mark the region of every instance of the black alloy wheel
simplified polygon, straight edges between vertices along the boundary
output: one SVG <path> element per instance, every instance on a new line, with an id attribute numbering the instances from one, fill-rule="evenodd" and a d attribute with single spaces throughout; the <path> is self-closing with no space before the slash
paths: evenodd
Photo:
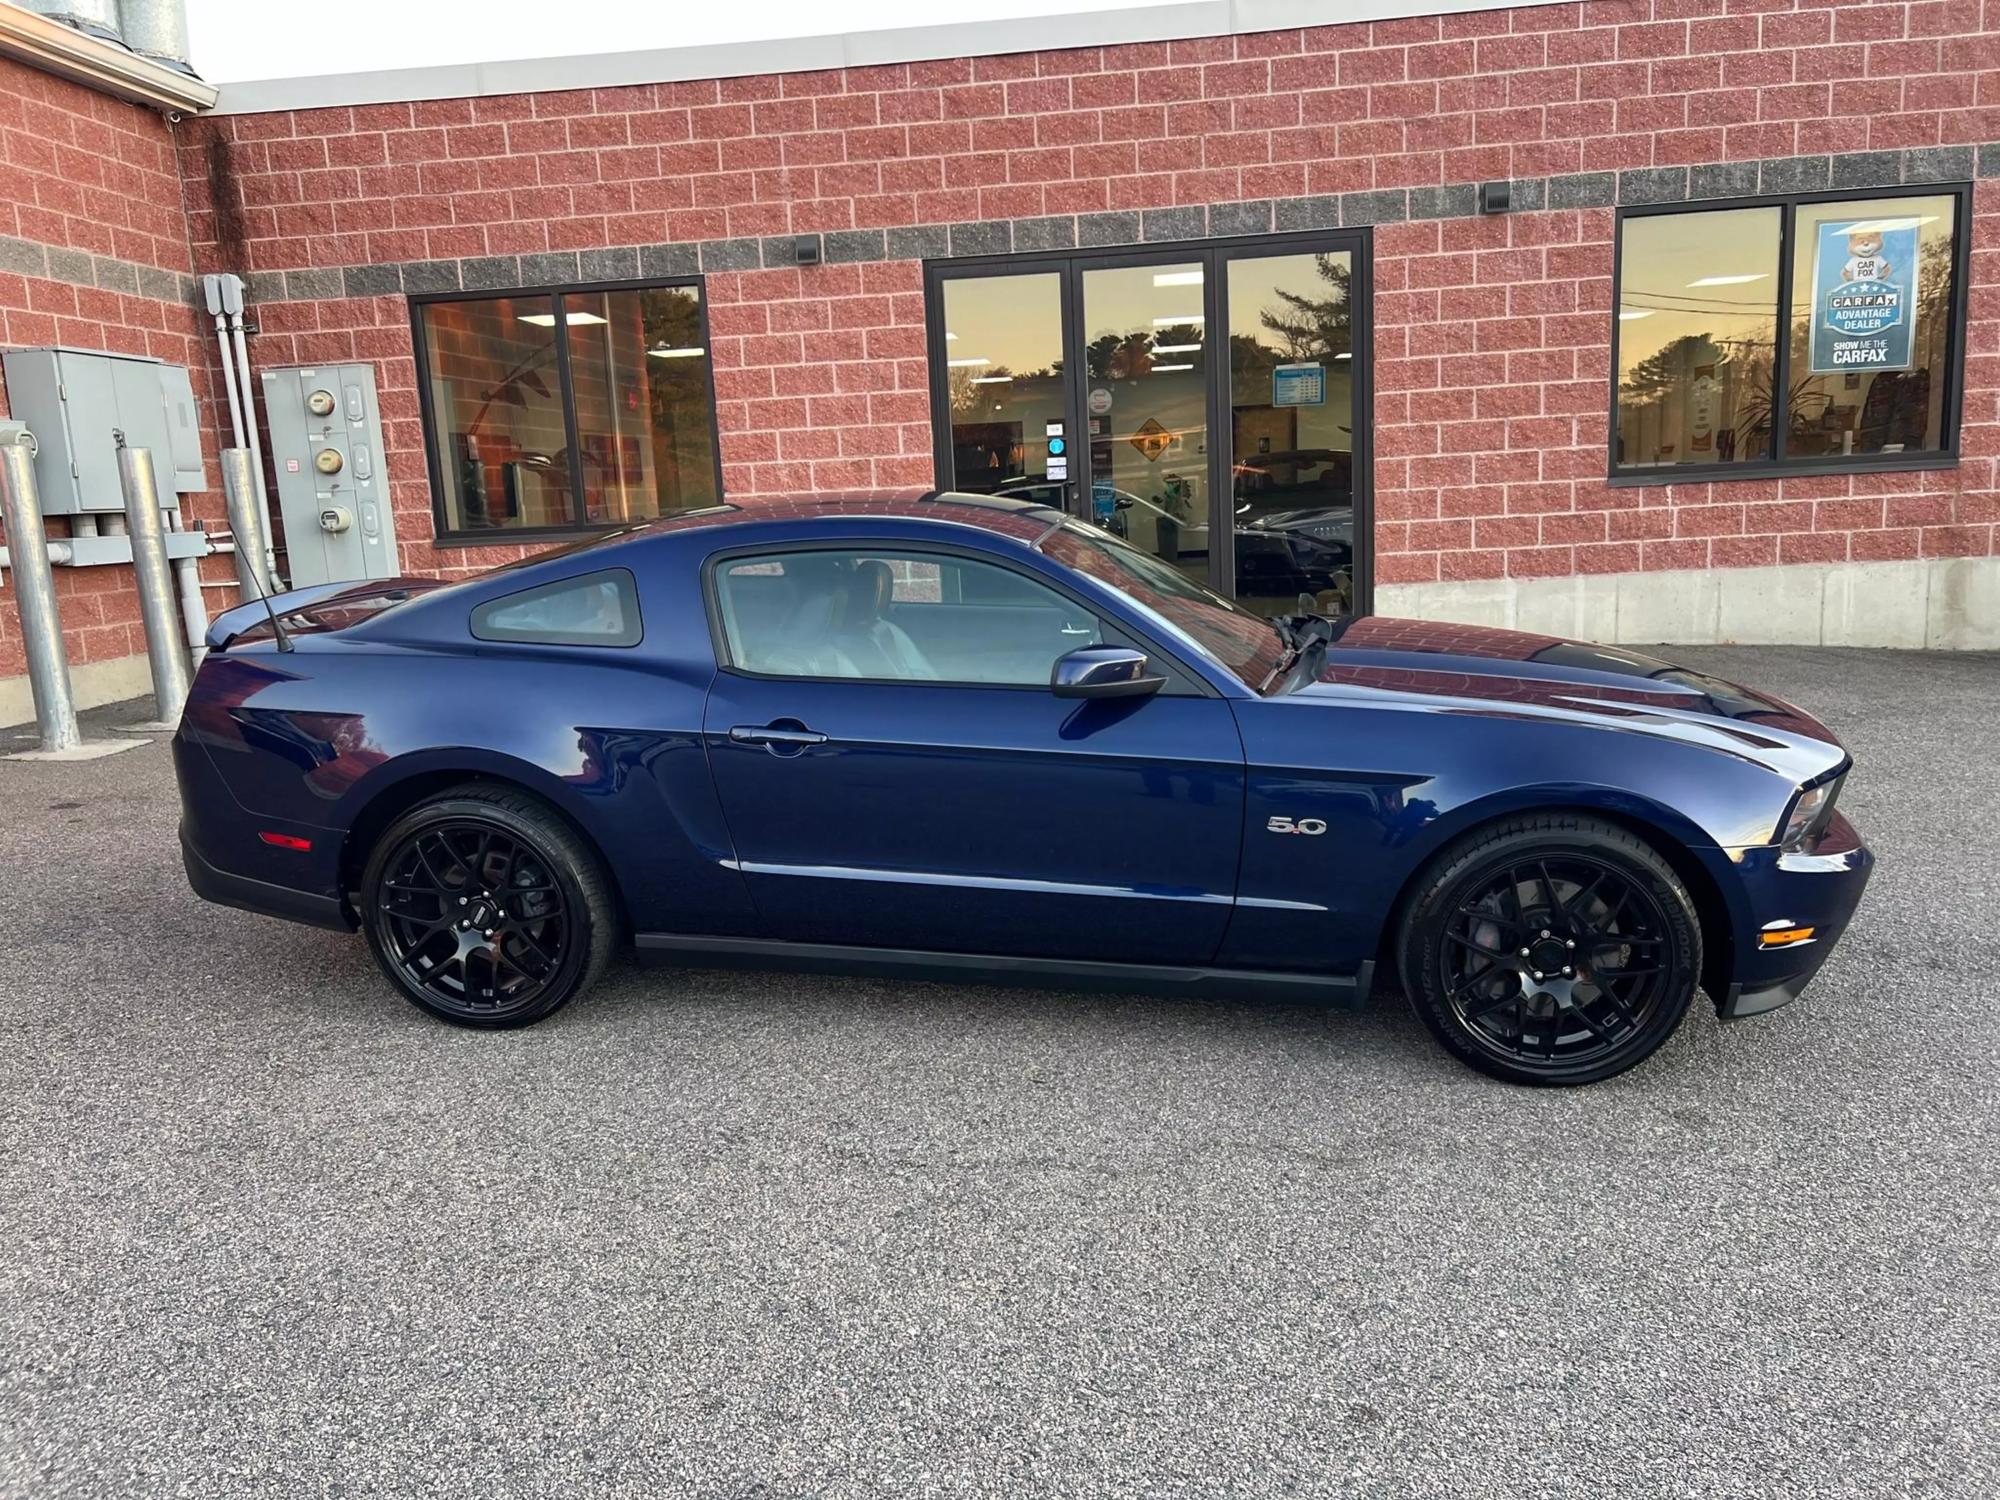
<path id="1" fill-rule="evenodd" d="M 1587 819 L 1552 816 L 1519 820 L 1481 833 L 1442 856 L 1413 910 L 1404 953 L 1405 981 L 1419 1014 L 1451 1051 L 1476 1068 L 1515 1082 L 1571 1085 L 1609 1077 L 1642 1061 L 1669 1036 L 1690 1003 L 1700 971 L 1700 932 L 1692 901 L 1672 870 L 1651 847 L 1623 828 Z"/>
<path id="2" fill-rule="evenodd" d="M 570 827 L 546 806 L 522 794 L 472 787 L 443 796 L 403 815 L 378 839 L 363 880 L 363 903 L 370 946 L 385 973 L 418 1005 L 442 1019 L 482 1029 L 520 1026 L 546 1016 L 583 991 L 607 958 L 614 926 L 607 884 L 594 855 Z"/>

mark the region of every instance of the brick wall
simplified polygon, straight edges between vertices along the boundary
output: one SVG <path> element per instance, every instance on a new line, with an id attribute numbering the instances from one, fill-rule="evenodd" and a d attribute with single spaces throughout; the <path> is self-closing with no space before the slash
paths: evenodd
<path id="1" fill-rule="evenodd" d="M 148 355 L 189 366 L 206 415 L 213 419 L 215 394 L 202 322 L 188 303 L 190 254 L 172 133 L 161 115 L 0 59 L 0 168 L 8 189 L 0 198 L 0 344 L 15 346 L 66 345 Z M 134 655 L 146 649 L 129 566 L 55 569 L 65 641 L 72 667 Z M 0 679 L 25 672 L 12 589 L 0 610 Z M 206 444 L 213 495 L 189 497 L 197 521 L 223 514 L 212 431 Z M 52 537 L 67 535 L 67 521 L 52 517 L 47 526 Z"/>
<path id="2" fill-rule="evenodd" d="M 1129 212 L 1134 238 L 1186 222 L 1209 229 L 1374 222 L 1378 573 L 1383 582 L 1993 552 L 2000 415 L 2000 195 L 1979 186 L 1963 464 L 1956 471 L 1613 490 L 1604 483 L 1609 370 L 1612 198 L 1491 218 L 1438 216 L 1443 197 L 1488 178 L 1608 179 L 1620 195 L 1742 192 L 1730 163 L 1819 164 L 1837 152 L 1848 171 L 1968 176 L 1975 147 L 2000 142 L 2000 1 L 1602 0 L 1234 37 L 714 81 L 217 118 L 182 132 L 183 166 L 199 268 L 239 268 L 287 292 L 262 310 L 261 362 L 366 358 L 379 364 L 404 556 L 414 568 L 478 566 L 508 552 L 434 551 L 405 305 L 397 288 L 549 281 L 567 267 L 702 265 L 708 275 L 726 485 L 736 494 L 931 478 L 919 255 L 992 247 L 1059 246 Z M 801 232 L 885 248 L 866 264 L 760 269 L 759 239 Z"/>

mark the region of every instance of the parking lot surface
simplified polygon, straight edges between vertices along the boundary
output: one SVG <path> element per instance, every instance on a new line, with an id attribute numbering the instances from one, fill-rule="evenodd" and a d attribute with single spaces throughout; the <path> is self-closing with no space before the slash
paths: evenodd
<path id="1" fill-rule="evenodd" d="M 76 766 L 0 763 L 0 1202 L 0 1496 L 872 1496 L 1992 1496 L 2000 1492 L 1995 1258 L 2000 1020 L 2000 658 L 1765 648 L 1670 653 L 1797 700 L 1829 720 L 1860 762 L 1842 801 L 1881 858 L 1855 927 L 1800 1004 L 1724 1030 L 1704 1005 L 1637 1073 L 1581 1091 L 1533 1091 L 1492 1083 L 1446 1058 L 1386 984 L 1363 1010 L 617 966 L 597 992 L 536 1029 L 488 1036 L 431 1022 L 378 979 L 361 942 L 199 904 L 181 878 L 166 745 Z"/>

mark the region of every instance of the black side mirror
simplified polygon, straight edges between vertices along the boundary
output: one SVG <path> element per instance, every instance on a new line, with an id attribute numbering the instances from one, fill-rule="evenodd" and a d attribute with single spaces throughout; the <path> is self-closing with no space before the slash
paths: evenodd
<path id="1" fill-rule="evenodd" d="M 1057 659 L 1053 666 L 1050 686 L 1054 696 L 1066 698 L 1125 698 L 1146 696 L 1158 691 L 1167 681 L 1163 676 L 1147 675 L 1148 657 L 1142 652 L 1128 647 L 1099 645 L 1079 648 Z"/>

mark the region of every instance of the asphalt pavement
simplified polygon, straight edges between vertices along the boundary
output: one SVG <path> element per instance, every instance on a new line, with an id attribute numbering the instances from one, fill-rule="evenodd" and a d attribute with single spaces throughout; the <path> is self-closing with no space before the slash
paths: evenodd
<path id="1" fill-rule="evenodd" d="M 2000 1346 L 1995 1249 L 2000 1222 L 2000 657 L 1738 647 L 1672 653 L 1795 699 L 1833 724 L 1860 762 L 1842 800 L 1881 858 L 1857 923 L 1801 1003 L 1725 1030 L 1704 1005 L 1640 1071 L 1583 1091 L 1539 1092 L 1493 1083 L 1446 1058 L 1387 986 L 1363 1010 L 617 966 L 597 992 L 535 1029 L 487 1036 L 448 1029 L 393 996 L 355 940 L 199 904 L 180 875 L 166 745 L 75 766 L 0 764 L 0 1496 L 805 1496 L 1966 1497 L 2000 1495 Z"/>

